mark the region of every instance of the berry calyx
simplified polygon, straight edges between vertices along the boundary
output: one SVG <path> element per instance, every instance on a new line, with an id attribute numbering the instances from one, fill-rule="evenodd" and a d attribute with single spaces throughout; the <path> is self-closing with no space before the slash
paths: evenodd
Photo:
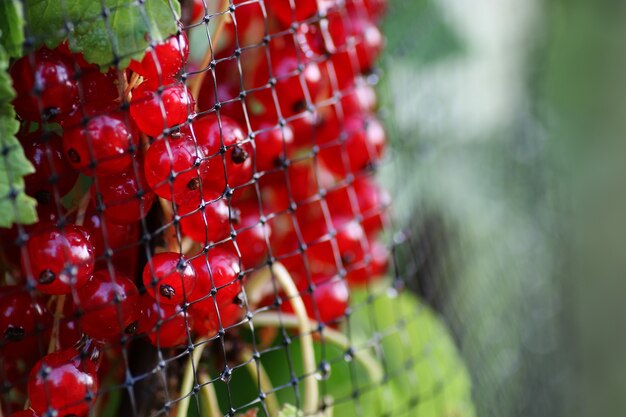
<path id="1" fill-rule="evenodd" d="M 166 304 L 180 304 L 189 298 L 196 284 L 196 272 L 192 264 L 183 256 L 177 253 L 169 252 L 155 254 L 143 269 L 143 282 L 149 294 L 161 303 Z"/>

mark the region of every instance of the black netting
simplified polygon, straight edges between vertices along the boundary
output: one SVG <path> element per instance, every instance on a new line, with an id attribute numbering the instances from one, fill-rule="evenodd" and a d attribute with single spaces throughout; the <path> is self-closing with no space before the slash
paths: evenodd
<path id="1" fill-rule="evenodd" d="M 127 416 L 358 417 L 403 416 L 443 417 L 562 415 L 568 357 L 563 351 L 561 281 L 557 281 L 563 225 L 554 213 L 565 205 L 558 179 L 558 146 L 551 150 L 539 106 L 558 106 L 558 99 L 542 97 L 533 70 L 551 45 L 530 37 L 539 19 L 539 6 L 519 6 L 519 15 L 484 1 L 473 10 L 461 1 L 383 0 L 7 0 L 0 13 L 0 65 L 6 80 L 0 76 L 0 234 L 0 416 Z"/>

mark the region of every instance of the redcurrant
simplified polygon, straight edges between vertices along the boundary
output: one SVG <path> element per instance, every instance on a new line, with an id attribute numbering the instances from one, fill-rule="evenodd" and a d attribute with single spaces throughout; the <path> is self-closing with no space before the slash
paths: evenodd
<path id="1" fill-rule="evenodd" d="M 193 266 L 184 256 L 177 253 L 169 252 L 155 254 L 143 269 L 143 282 L 149 294 L 159 302 L 165 304 L 179 304 L 188 300 L 196 284 L 196 272 Z"/>
<path id="2" fill-rule="evenodd" d="M 94 264 L 94 257 L 93 248 L 84 229 L 74 225 L 67 226 L 61 229 L 44 225 L 30 236 L 26 246 L 26 252 L 22 259 L 22 266 L 25 272 L 37 282 L 37 289 L 47 294 L 67 294 L 74 288 L 79 288 L 86 283 L 93 270 Z"/>
<path id="3" fill-rule="evenodd" d="M 80 319 L 80 325 L 85 333 L 94 339 L 108 341 L 118 341 L 122 334 L 133 335 L 137 332 L 138 319 L 140 315 L 139 294 L 135 284 L 126 276 L 119 272 L 110 273 L 106 270 L 95 271 L 92 278 L 77 291 L 77 303 L 83 313 Z"/>

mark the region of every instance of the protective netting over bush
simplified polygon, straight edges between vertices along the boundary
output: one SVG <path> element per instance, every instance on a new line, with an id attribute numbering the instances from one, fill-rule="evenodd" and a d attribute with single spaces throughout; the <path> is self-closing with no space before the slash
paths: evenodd
<path id="1" fill-rule="evenodd" d="M 0 7 L 2 39 L 0 86 L 2 160 L 0 164 L 1 286 L 0 293 L 0 370 L 2 415 L 28 416 L 302 416 L 474 416 L 469 380 L 446 326 L 410 290 L 428 254 L 389 216 L 390 196 L 375 176 L 380 167 L 391 163 L 385 130 L 378 117 L 376 61 L 384 44 L 380 23 L 386 5 L 384 0 L 203 0 L 27 1 L 4 2 Z M 393 180 L 397 186 L 406 180 L 401 174 Z"/>

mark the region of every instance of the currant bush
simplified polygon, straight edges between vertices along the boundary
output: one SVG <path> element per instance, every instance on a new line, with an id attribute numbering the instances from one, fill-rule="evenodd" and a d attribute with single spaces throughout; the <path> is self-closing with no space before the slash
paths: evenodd
<path id="1" fill-rule="evenodd" d="M 211 1 L 188 1 L 176 28 L 131 39 L 129 46 L 144 45 L 128 56 L 116 54 L 104 65 L 68 24 L 56 49 L 28 41 L 23 56 L 13 57 L 9 70 L 16 95 L 12 102 L 20 128 L 16 135 L 35 172 L 25 177 L 25 193 L 37 200 L 38 223 L 2 230 L 0 260 L 0 368 L 2 416 L 100 416 L 113 388 L 138 383 L 154 371 L 138 375 L 127 362 L 128 351 L 152 352 L 159 348 L 159 368 L 171 366 L 199 346 L 192 343 L 199 339 L 216 350 L 218 339 L 237 348 L 277 336 L 271 332 L 250 336 L 246 326 L 257 312 L 295 315 L 295 298 L 301 299 L 309 319 L 340 330 L 349 312 L 352 288 L 367 286 L 386 273 L 390 254 L 379 238 L 388 223 L 389 196 L 371 175 L 387 147 L 384 128 L 376 115 L 377 100 L 371 76 L 384 42 L 378 26 L 387 0 L 298 0 L 232 1 L 227 11 L 215 15 Z M 277 264 L 285 266 L 297 296 L 270 278 Z M 214 37 L 206 51 L 194 40 L 193 31 L 210 27 Z M 215 370 L 232 360 L 232 346 L 228 354 L 211 356 Z M 88 46 L 97 49 L 109 42 L 122 52 L 128 45 L 102 39 Z M 131 5 L 147 9 L 148 1 Z"/>

